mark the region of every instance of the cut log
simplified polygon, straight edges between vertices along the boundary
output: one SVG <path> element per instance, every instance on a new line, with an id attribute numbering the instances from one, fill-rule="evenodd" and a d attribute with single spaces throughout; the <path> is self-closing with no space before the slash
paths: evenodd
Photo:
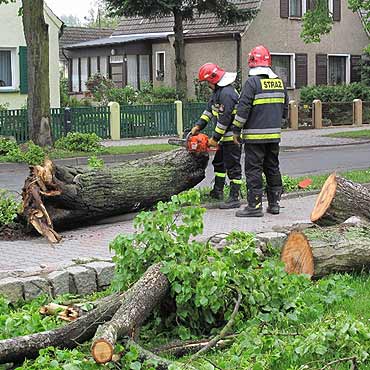
<path id="1" fill-rule="evenodd" d="M 352 216 L 358 216 L 370 220 L 370 191 L 362 185 L 342 178 L 333 173 L 328 178 L 324 184 L 315 204 L 314 208 L 311 214 L 311 221 L 321 226 L 327 226 L 339 224 Z"/>
<path id="2" fill-rule="evenodd" d="M 161 302 L 168 292 L 170 285 L 168 279 L 160 270 L 162 265 L 157 264 L 150 267 L 140 280 L 126 293 L 124 302 L 120 308 L 109 322 L 100 326 L 95 334 L 91 350 L 93 356 L 96 362 L 102 364 L 111 361 L 114 351 L 114 346 L 117 340 L 125 336 L 132 337 L 136 331 L 149 316 L 154 308 Z"/>
<path id="3" fill-rule="evenodd" d="M 41 234 L 48 238 L 50 242 L 55 243 L 60 240 L 60 235 L 54 230 L 59 230 L 79 227 L 84 224 L 93 223 L 97 220 L 108 217 L 150 208 L 159 201 L 169 200 L 171 196 L 194 187 L 204 179 L 209 157 L 207 153 L 188 153 L 184 148 L 143 159 L 124 163 L 118 166 L 96 170 L 86 170 L 77 168 L 54 165 L 50 160 L 46 160 L 43 167 L 37 166 L 31 167 L 30 175 L 26 180 L 22 194 L 23 202 L 23 217 Z"/>
<path id="4" fill-rule="evenodd" d="M 88 340 L 93 336 L 99 324 L 110 319 L 122 304 L 121 297 L 115 294 L 106 298 L 102 299 L 97 307 L 71 323 L 56 329 L 34 334 L 2 340 L 0 342 L 0 364 L 16 362 L 14 363 L 19 363 L 27 358 L 31 359 L 37 357 L 40 349 L 51 346 L 71 349 Z"/>
<path id="5" fill-rule="evenodd" d="M 285 268 L 288 273 L 307 274 L 314 278 L 318 278 L 333 273 L 341 273 L 368 270 L 370 269 L 370 226 L 360 227 L 344 224 L 339 226 L 322 229 L 318 228 L 307 229 L 305 232 L 295 231 L 290 233 L 282 249 L 281 255 L 281 259 L 285 264 Z"/>

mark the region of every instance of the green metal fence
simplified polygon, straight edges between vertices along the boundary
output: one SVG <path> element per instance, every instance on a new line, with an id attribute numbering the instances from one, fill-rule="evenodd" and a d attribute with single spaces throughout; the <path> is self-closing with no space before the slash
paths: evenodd
<path id="1" fill-rule="evenodd" d="M 191 129 L 199 119 L 202 113 L 205 109 L 208 103 L 204 102 L 199 102 L 201 103 L 185 103 L 183 106 L 183 119 L 184 131 Z M 203 131 L 205 133 L 210 136 L 211 136 L 214 128 L 212 123 L 209 123 Z"/>
<path id="2" fill-rule="evenodd" d="M 63 108 L 54 108 L 50 109 L 52 134 L 54 141 L 64 136 L 69 132 L 95 133 L 100 137 L 104 139 L 110 138 L 110 112 L 109 107 L 83 107 L 79 108 L 71 108 L 69 116 L 66 117 L 67 111 Z M 0 136 L 12 136 L 20 143 L 26 142 L 29 138 L 28 127 L 27 110 L 24 109 L 20 110 L 14 110 L 0 111 Z"/>
<path id="3" fill-rule="evenodd" d="M 28 127 L 27 110 L 21 109 L 16 110 L 12 110 L 0 111 L 0 136 L 10 136 L 15 138 L 18 143 L 22 143 L 28 140 Z"/>
<path id="4" fill-rule="evenodd" d="M 109 107 L 81 107 L 77 108 L 71 108 L 71 132 L 90 133 L 96 133 L 100 137 L 104 139 L 110 138 L 110 112 Z"/>
<path id="5" fill-rule="evenodd" d="M 143 105 L 139 106 L 129 105 L 121 106 L 121 121 L 120 126 L 121 138 L 153 136 L 168 136 L 177 134 L 176 115 L 176 111 L 175 104 L 155 104 L 151 105 Z"/>

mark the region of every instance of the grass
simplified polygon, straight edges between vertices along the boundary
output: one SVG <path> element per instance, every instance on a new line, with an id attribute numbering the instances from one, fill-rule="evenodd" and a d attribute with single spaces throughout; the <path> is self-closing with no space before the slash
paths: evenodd
<path id="1" fill-rule="evenodd" d="M 167 144 L 146 144 L 142 145 L 136 145 L 120 146 L 104 147 L 100 153 L 90 152 L 70 151 L 59 149 L 52 149 L 48 154 L 51 159 L 58 159 L 80 157 L 89 157 L 95 155 L 99 156 L 104 155 L 124 155 L 129 154 L 150 153 L 154 154 L 169 151 L 176 149 L 176 146 L 171 145 Z M 0 162 L 9 162 L 9 160 L 4 156 L 0 156 Z"/>
<path id="2" fill-rule="evenodd" d="M 309 175 L 298 177 L 283 176 L 284 193 L 288 193 L 295 192 L 299 191 L 303 193 L 306 191 L 317 190 L 321 189 L 329 174 L 325 174 L 323 175 Z M 337 174 L 343 177 L 354 182 L 361 183 L 370 183 L 370 168 L 363 170 L 354 170 L 342 172 Z M 219 202 L 208 196 L 211 189 L 210 187 L 204 187 L 199 189 L 201 196 L 202 203 L 206 203 Z M 308 178 L 312 179 L 312 184 L 305 189 L 300 189 L 298 185 L 300 181 Z M 242 197 L 246 198 L 247 191 L 245 181 L 241 188 Z M 226 186 L 224 192 L 225 199 L 229 193 L 229 188 L 230 187 Z"/>
<path id="3" fill-rule="evenodd" d="M 324 136 L 330 137 L 337 138 L 344 138 L 363 139 L 370 139 L 370 130 L 366 129 L 365 130 L 353 131 L 349 131 L 333 133 Z"/>
<path id="4" fill-rule="evenodd" d="M 349 288 L 353 289 L 354 294 L 352 297 L 344 298 L 340 303 L 336 303 L 331 309 L 332 312 L 338 312 L 345 311 L 349 315 L 359 320 L 370 321 L 370 274 L 365 274 L 354 275 L 350 275 L 342 278 L 346 278 L 346 283 Z"/>

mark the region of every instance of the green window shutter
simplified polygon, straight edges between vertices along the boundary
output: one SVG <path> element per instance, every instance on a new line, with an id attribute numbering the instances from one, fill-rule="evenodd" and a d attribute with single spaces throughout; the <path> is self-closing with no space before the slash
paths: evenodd
<path id="1" fill-rule="evenodd" d="M 19 48 L 19 60 L 20 80 L 20 91 L 23 95 L 28 93 L 28 72 L 27 67 L 28 69 L 27 56 L 27 47 L 21 46 Z"/>

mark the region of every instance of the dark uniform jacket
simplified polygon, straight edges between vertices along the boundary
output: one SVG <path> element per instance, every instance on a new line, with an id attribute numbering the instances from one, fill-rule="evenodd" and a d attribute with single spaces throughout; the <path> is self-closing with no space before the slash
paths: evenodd
<path id="1" fill-rule="evenodd" d="M 207 108 L 202 114 L 200 118 L 196 124 L 203 130 L 211 120 L 215 124 L 213 137 L 217 142 L 220 141 L 221 143 L 233 141 L 233 133 L 231 128 L 233 120 L 234 120 L 236 111 L 236 105 L 240 96 L 231 84 L 224 87 L 220 87 L 216 85 L 216 87 L 208 103 Z"/>
<path id="2" fill-rule="evenodd" d="M 289 101 L 287 93 L 282 80 L 279 78 L 270 78 L 266 75 L 258 75 L 249 77 L 243 88 L 237 108 L 237 112 L 232 127 L 235 135 L 240 135 L 240 131 L 245 142 L 254 143 L 280 142 L 281 134 L 281 123 L 283 118 L 287 118 Z"/>

